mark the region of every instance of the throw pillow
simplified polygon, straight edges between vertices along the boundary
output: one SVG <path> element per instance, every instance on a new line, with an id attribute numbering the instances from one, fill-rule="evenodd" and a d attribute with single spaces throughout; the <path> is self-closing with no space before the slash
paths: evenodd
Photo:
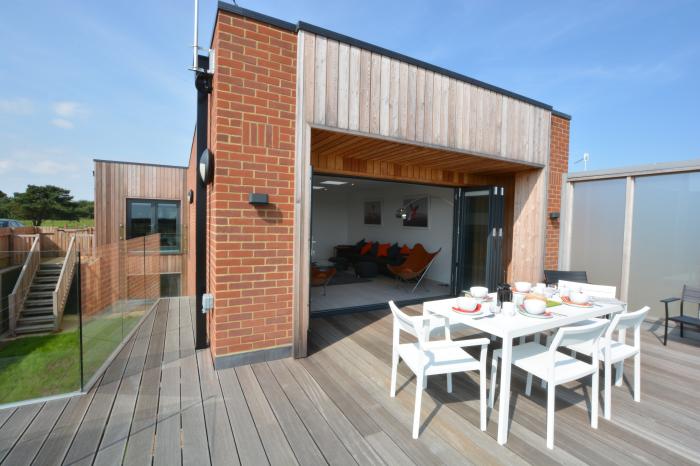
<path id="1" fill-rule="evenodd" d="M 388 251 L 391 246 L 390 242 L 385 244 L 380 244 L 378 247 L 377 253 L 377 257 L 388 257 Z"/>
<path id="2" fill-rule="evenodd" d="M 372 245 L 372 246 L 369 253 L 370 256 L 377 257 L 378 248 L 379 244 L 378 242 L 371 243 Z"/>
<path id="3" fill-rule="evenodd" d="M 360 255 L 365 255 L 370 252 L 370 251 L 372 247 L 372 243 L 365 243 L 361 246 L 360 251 Z"/>
<path id="4" fill-rule="evenodd" d="M 401 248 L 400 250 L 400 254 L 405 255 L 406 255 L 410 254 L 411 250 L 405 243 Z"/>
<path id="5" fill-rule="evenodd" d="M 388 253 L 388 257 L 392 259 L 396 258 L 398 256 L 400 252 L 400 248 L 397 243 L 395 243 L 389 248 Z"/>

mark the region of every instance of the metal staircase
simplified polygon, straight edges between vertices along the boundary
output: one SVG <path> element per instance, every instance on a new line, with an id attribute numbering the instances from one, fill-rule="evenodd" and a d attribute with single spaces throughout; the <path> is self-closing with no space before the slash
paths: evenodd
<path id="1" fill-rule="evenodd" d="M 44 332 L 52 332 L 56 327 L 56 317 L 54 314 L 54 302 L 53 295 L 59 279 L 63 265 L 62 263 L 41 263 L 36 273 L 32 282 L 23 307 L 20 312 L 15 329 L 15 334 L 22 334 Z"/>

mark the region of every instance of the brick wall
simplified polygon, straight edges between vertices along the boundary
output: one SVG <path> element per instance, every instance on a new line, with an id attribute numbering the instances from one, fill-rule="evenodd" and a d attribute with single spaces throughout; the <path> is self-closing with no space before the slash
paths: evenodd
<path id="1" fill-rule="evenodd" d="M 219 10 L 213 40 L 217 65 L 211 102 L 210 127 L 211 131 L 209 144 L 215 155 L 215 178 L 209 189 L 208 208 L 209 242 L 208 287 L 216 298 L 210 335 L 212 352 L 217 357 L 229 354 L 292 345 L 292 308 L 295 96 L 296 80 L 296 37 L 293 33 Z M 248 204 L 248 195 L 253 192 L 269 194 L 270 205 L 256 208 Z"/>
<path id="2" fill-rule="evenodd" d="M 549 220 L 549 212 L 560 212 L 561 206 L 562 175 L 568 172 L 569 145 L 570 121 L 552 114 L 551 124 L 550 155 L 548 179 L 548 195 L 545 261 L 545 269 L 558 269 L 559 236 L 560 220 Z"/>

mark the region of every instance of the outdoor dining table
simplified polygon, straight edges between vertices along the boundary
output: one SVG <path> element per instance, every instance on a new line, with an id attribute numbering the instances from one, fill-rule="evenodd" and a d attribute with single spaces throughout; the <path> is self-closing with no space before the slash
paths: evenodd
<path id="1" fill-rule="evenodd" d="M 430 313 L 446 317 L 450 325 L 457 324 L 462 324 L 502 339 L 502 363 L 500 387 L 498 429 L 497 439 L 499 444 L 504 445 L 507 440 L 507 431 L 509 410 L 512 354 L 513 340 L 522 337 L 575 324 L 584 320 L 624 311 L 624 303 L 607 300 L 603 302 L 594 302 L 593 307 L 585 308 L 563 304 L 547 309 L 553 313 L 553 318 L 539 318 L 527 316 L 518 312 L 513 316 L 507 316 L 502 313 L 494 314 L 485 313 L 481 315 L 470 316 L 453 310 L 456 305 L 456 298 L 440 300 L 424 302 L 423 307 L 424 313 Z"/>

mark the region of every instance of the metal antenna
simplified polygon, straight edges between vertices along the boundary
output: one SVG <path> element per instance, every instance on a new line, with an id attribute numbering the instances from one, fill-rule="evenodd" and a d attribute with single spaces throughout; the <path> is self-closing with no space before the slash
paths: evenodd
<path id="1" fill-rule="evenodd" d="M 590 156 L 588 152 L 584 153 L 582 158 L 574 162 L 574 165 L 579 164 L 577 163 L 583 162 L 584 164 L 584 171 L 587 171 L 587 164 L 590 159 Z"/>

